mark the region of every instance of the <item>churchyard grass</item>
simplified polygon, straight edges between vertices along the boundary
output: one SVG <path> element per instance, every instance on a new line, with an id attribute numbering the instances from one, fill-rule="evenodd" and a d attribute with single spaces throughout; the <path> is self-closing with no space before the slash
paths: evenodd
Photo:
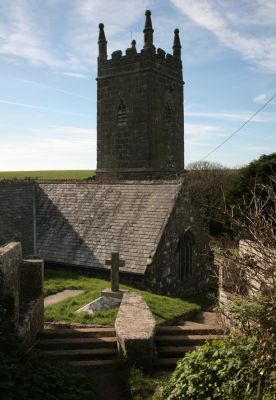
<path id="1" fill-rule="evenodd" d="M 99 297 L 102 290 L 110 286 L 110 281 L 84 276 L 72 271 L 56 270 L 46 268 L 45 272 L 44 289 L 45 296 L 53 294 L 66 289 L 78 289 L 86 291 L 77 296 L 49 306 L 45 310 L 45 321 L 61 321 L 73 323 L 82 323 L 100 325 L 114 325 L 118 308 L 110 310 L 97 312 L 92 316 L 83 313 L 79 314 L 74 313 L 77 309 Z M 206 299 L 204 295 L 193 296 L 182 298 L 173 298 L 154 294 L 136 289 L 122 284 L 120 288 L 137 292 L 143 296 L 155 317 L 158 324 L 168 323 L 184 315 L 200 309 L 202 305 L 206 304 Z"/>
<path id="2" fill-rule="evenodd" d="M 70 180 L 87 179 L 95 175 L 95 171 L 89 170 L 52 170 L 47 171 L 6 171 L 0 172 L 0 180 L 8 180 L 17 179 L 19 180 L 23 179 L 58 180 Z"/>

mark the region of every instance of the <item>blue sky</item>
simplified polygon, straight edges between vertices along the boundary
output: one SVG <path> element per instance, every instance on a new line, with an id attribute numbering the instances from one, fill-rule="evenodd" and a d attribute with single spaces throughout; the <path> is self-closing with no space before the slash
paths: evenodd
<path id="1" fill-rule="evenodd" d="M 154 32 L 154 44 L 168 52 L 172 52 L 173 31 L 177 26 L 180 30 L 185 86 L 185 163 L 200 160 L 251 116 L 257 109 L 276 93 L 276 0 L 66 0 L 0 0 L 0 170 L 96 169 L 96 69 L 98 24 L 103 21 L 108 42 L 108 54 L 119 49 L 124 50 L 130 46 L 131 39 L 136 39 L 138 50 L 143 46 L 144 11 L 151 9 Z M 237 166 L 247 163 L 261 155 L 276 151 L 276 101 L 274 100 L 243 129 L 207 159 L 229 166 Z"/>

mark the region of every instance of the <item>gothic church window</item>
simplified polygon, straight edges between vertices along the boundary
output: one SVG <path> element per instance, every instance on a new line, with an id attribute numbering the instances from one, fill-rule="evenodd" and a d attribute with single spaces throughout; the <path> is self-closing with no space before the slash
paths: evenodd
<path id="1" fill-rule="evenodd" d="M 121 100 L 118 108 L 117 119 L 117 124 L 118 126 L 122 126 L 126 125 L 127 121 L 127 108 L 123 100 Z"/>
<path id="2" fill-rule="evenodd" d="M 193 253 L 194 241 L 194 237 L 191 232 L 187 232 L 180 238 L 177 251 L 178 253 L 178 278 L 180 281 L 184 281 L 192 276 L 193 270 Z"/>

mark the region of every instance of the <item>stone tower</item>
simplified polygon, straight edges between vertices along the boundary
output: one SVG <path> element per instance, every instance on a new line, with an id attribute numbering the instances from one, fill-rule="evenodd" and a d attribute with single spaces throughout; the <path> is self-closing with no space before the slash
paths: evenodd
<path id="1" fill-rule="evenodd" d="M 107 44 L 103 24 L 99 25 L 99 44 L 97 91 L 97 179 L 116 177 L 122 179 L 158 179 L 176 176 L 184 169 L 184 127 L 183 104 L 183 84 L 181 54 L 181 47 L 178 28 L 174 30 L 173 54 L 167 54 L 160 48 L 156 49 L 153 43 L 153 31 L 150 12 L 149 10 L 145 12 L 146 17 L 144 31 L 144 46 L 140 53 L 137 52 L 135 39 L 124 56 L 120 50 L 112 53 L 110 60 L 107 56 Z"/>

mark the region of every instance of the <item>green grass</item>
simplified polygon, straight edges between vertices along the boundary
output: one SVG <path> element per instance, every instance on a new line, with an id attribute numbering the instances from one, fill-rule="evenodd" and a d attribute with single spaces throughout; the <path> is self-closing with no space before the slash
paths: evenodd
<path id="1" fill-rule="evenodd" d="M 51 171 L 14 171 L 0 172 L 0 180 L 23 179 L 29 179 L 54 180 L 67 179 L 69 180 L 86 179 L 95 175 L 95 171 L 91 170 L 53 170 Z"/>
<path id="2" fill-rule="evenodd" d="M 113 325 L 115 321 L 118 310 L 118 308 L 105 311 L 97 312 L 92 316 L 85 314 L 74 314 L 77 309 L 99 297 L 102 290 L 110 286 L 110 282 L 100 279 L 83 276 L 77 273 L 69 271 L 54 270 L 46 269 L 45 271 L 44 290 L 45 296 L 67 289 L 81 289 L 86 291 L 82 294 L 77 296 L 63 301 L 45 308 L 45 321 L 59 321 L 81 323 L 86 323 L 98 325 Z M 154 294 L 136 289 L 122 284 L 121 288 L 137 292 L 144 297 L 158 324 L 168 323 L 186 314 L 201 309 L 199 308 L 207 302 L 205 295 L 192 296 L 183 298 L 175 298 Z"/>
<path id="3" fill-rule="evenodd" d="M 161 378 L 157 379 L 148 375 L 146 375 L 139 369 L 135 368 L 131 368 L 130 371 L 128 383 L 129 387 L 129 392 L 130 390 L 132 400 L 138 400 L 151 399 L 158 387 L 161 385 L 162 381 Z"/>

